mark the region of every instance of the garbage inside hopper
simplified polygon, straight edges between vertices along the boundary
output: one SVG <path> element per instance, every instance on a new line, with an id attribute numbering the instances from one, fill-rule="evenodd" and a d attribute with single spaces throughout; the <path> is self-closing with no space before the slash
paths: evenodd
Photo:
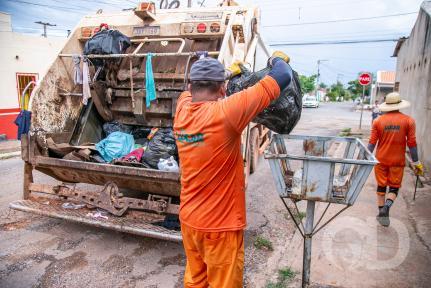
<path id="1" fill-rule="evenodd" d="M 158 169 L 163 171 L 174 172 L 179 172 L 179 167 L 177 162 L 172 155 L 170 158 L 166 159 L 160 159 L 158 165 Z"/>
<path id="2" fill-rule="evenodd" d="M 158 169 L 158 164 L 161 159 L 169 159 L 172 155 L 177 162 L 178 158 L 178 152 L 172 128 L 164 128 L 157 130 L 154 135 L 149 142 L 147 150 L 145 151 L 141 161 L 145 167 L 149 168 Z"/>
<path id="3" fill-rule="evenodd" d="M 96 144 L 96 148 L 105 161 L 110 162 L 116 158 L 120 158 L 130 153 L 134 147 L 134 140 L 133 135 L 117 131 L 112 133 L 106 138 Z"/>
<path id="4" fill-rule="evenodd" d="M 67 160 L 91 162 L 117 165 L 155 169 L 171 172 L 179 172 L 178 157 L 178 153 L 172 128 L 156 128 L 123 124 L 117 121 L 103 123 L 103 133 L 107 136 L 96 144 L 90 143 L 74 146 L 68 143 L 55 143 L 51 137 L 46 140 L 50 157 L 60 158 Z"/>

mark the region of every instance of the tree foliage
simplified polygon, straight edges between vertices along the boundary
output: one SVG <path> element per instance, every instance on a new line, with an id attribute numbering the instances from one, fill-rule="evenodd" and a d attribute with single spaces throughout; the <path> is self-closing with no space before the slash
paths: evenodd
<path id="1" fill-rule="evenodd" d="M 327 84 L 326 84 L 322 82 L 319 84 L 319 87 L 324 89 L 328 87 Z"/>
<path id="2" fill-rule="evenodd" d="M 339 81 L 336 83 L 331 85 L 326 95 L 327 96 L 329 97 L 331 101 L 337 101 L 338 98 L 338 101 L 341 97 L 345 100 L 349 100 L 351 97 L 351 92 L 344 88 L 344 85 L 340 82 Z"/>
<path id="3" fill-rule="evenodd" d="M 308 76 L 303 75 L 299 75 L 299 79 L 303 93 L 309 93 L 315 90 L 315 83 L 317 76 L 318 75 L 312 75 L 308 77 Z"/>
<path id="4" fill-rule="evenodd" d="M 348 82 L 348 88 L 347 88 L 351 93 L 353 97 L 353 98 L 362 97 L 363 87 L 359 82 L 360 81 L 356 79 Z M 365 93 L 365 95 L 368 96 L 369 94 L 369 88 L 368 90 L 366 86 Z"/>

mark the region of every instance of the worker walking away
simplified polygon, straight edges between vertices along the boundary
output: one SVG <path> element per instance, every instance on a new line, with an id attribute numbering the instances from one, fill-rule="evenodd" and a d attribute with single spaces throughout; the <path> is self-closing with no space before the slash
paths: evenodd
<path id="1" fill-rule="evenodd" d="M 405 163 L 405 156 L 406 144 L 409 148 L 416 176 L 417 175 L 423 175 L 423 167 L 418 158 L 417 146 L 415 132 L 415 123 L 414 119 L 400 112 L 400 109 L 409 107 L 410 103 L 405 100 L 401 100 L 399 93 L 394 92 L 387 95 L 384 103 L 380 104 L 379 108 L 384 114 L 376 119 L 373 123 L 368 148 L 372 153 L 377 144 L 376 158 L 380 162 L 374 167 L 377 184 L 377 202 L 379 210 L 377 217 L 378 222 L 384 226 L 390 226 L 389 212 L 398 194 L 402 181 Z"/>
<path id="2" fill-rule="evenodd" d="M 241 152 L 241 134 L 250 121 L 280 95 L 280 91 L 289 85 L 292 79 L 292 70 L 287 63 L 289 59 L 284 53 L 276 52 L 269 60 L 271 70 L 267 76 L 251 87 L 226 98 L 225 77 L 225 70 L 222 64 L 213 58 L 204 58 L 197 61 L 191 66 L 189 90 L 182 93 L 178 100 L 174 124 L 174 129 L 178 147 L 181 172 L 180 218 L 183 243 L 187 259 L 184 281 L 184 287 L 243 288 L 244 245 L 243 230 L 246 224 L 244 164 Z M 237 63 L 229 68 L 234 75 L 241 72 Z"/>
<path id="3" fill-rule="evenodd" d="M 376 100 L 372 108 L 372 122 L 373 124 L 374 120 L 378 118 L 381 113 L 381 110 L 380 112 L 378 101 Z"/>

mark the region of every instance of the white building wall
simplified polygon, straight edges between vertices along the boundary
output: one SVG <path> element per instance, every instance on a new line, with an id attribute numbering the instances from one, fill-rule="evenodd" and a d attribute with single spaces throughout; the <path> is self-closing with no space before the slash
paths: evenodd
<path id="1" fill-rule="evenodd" d="M 34 73 L 38 74 L 38 78 L 42 76 L 49 67 L 66 41 L 66 38 L 46 38 L 39 36 L 30 35 L 11 32 L 0 32 L 0 109 L 19 108 L 16 77 L 16 73 Z"/>
<path id="2" fill-rule="evenodd" d="M 401 97 L 411 102 L 411 107 L 401 111 L 412 116 L 416 121 L 416 130 L 419 152 L 419 156 L 424 163 L 429 172 L 431 167 L 431 65 L 431 1 L 422 3 L 422 7 L 414 27 L 409 38 L 402 45 L 398 53 L 396 77 L 396 82 L 399 82 L 399 92 Z"/>

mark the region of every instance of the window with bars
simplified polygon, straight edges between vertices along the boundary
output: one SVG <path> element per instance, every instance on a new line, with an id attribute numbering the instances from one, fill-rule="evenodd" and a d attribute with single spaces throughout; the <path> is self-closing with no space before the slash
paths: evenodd
<path id="1" fill-rule="evenodd" d="M 20 109 L 27 109 L 30 96 L 35 85 L 36 84 L 31 84 L 27 90 L 25 91 L 25 95 L 23 95 L 25 89 L 29 83 L 33 81 L 36 82 L 37 78 L 37 74 L 23 73 L 17 73 L 16 76 L 17 86 L 19 105 Z"/>

